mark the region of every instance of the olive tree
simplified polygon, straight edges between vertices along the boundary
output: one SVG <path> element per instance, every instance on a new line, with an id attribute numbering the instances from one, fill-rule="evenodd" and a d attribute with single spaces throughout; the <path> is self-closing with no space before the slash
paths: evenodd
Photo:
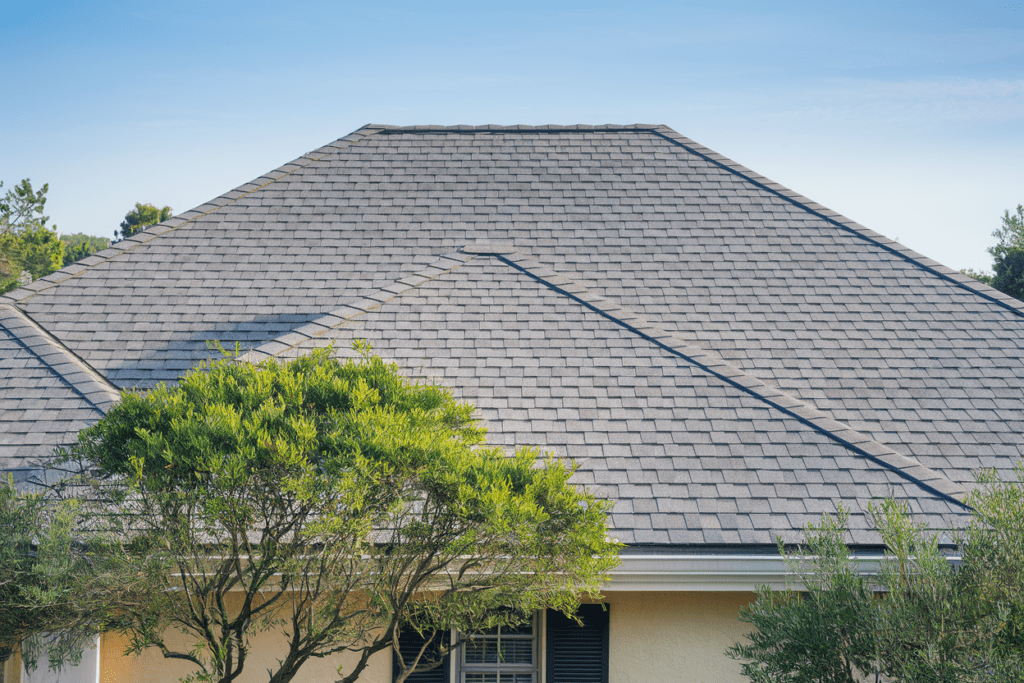
<path id="1" fill-rule="evenodd" d="M 809 524 L 805 529 L 805 543 L 790 553 L 779 540 L 779 549 L 792 576 L 798 577 L 802 590 L 776 591 L 764 586 L 758 590 L 755 602 L 740 609 L 740 620 L 756 627 L 745 642 L 736 643 L 726 651 L 728 655 L 743 662 L 741 672 L 755 683 L 854 683 L 867 680 L 879 671 L 879 644 L 877 632 L 881 625 L 880 614 L 873 598 L 874 586 L 869 578 L 863 575 L 844 542 L 848 514 L 841 506 L 836 517 L 823 516 L 820 526 Z"/>
<path id="2" fill-rule="evenodd" d="M 77 660 L 103 622 L 103 605 L 89 589 L 95 567 L 84 548 L 75 541 L 79 520 L 77 503 L 53 500 L 42 492 L 18 490 L 12 478 L 0 481 L 0 666 L 20 647 L 23 661 L 29 669 L 34 668 L 40 658 L 45 658 L 52 668 L 59 668 L 65 659 Z"/>
<path id="3" fill-rule="evenodd" d="M 456 401 L 445 387 L 410 383 L 363 345 L 361 358 L 340 363 L 325 349 L 286 363 L 268 360 L 257 365 L 227 360 L 212 362 L 187 374 L 176 387 L 160 386 L 147 394 L 128 393 L 64 455 L 92 477 L 87 506 L 92 531 L 114 569 L 95 590 L 104 594 L 116 617 L 106 626 L 126 634 L 135 653 L 154 647 L 166 657 L 190 662 L 195 672 L 184 680 L 229 682 L 245 670 L 253 636 L 262 630 L 278 631 L 286 649 L 268 679 L 273 683 L 289 682 L 309 659 L 349 652 L 340 680 L 349 683 L 358 679 L 374 654 L 396 648 L 401 629 L 430 633 L 451 627 L 467 632 L 523 622 L 534 610 L 549 606 L 571 614 L 583 594 L 597 594 L 604 573 L 615 564 L 617 547 L 606 535 L 607 503 L 568 483 L 574 467 L 524 448 L 513 454 L 484 444 L 485 430 L 473 417 L 473 406 Z M 458 643 L 434 641 L 416 666 L 429 667 Z M 399 681 L 413 671 L 399 664 Z"/>
<path id="4" fill-rule="evenodd" d="M 887 500 L 868 508 L 886 549 L 876 576 L 865 574 L 845 543 L 845 512 L 805 529 L 805 545 L 786 555 L 789 568 L 802 582 L 803 591 L 758 590 L 756 601 L 741 611 L 741 618 L 757 629 L 727 651 L 730 655 L 743 661 L 742 671 L 750 680 L 762 683 L 850 683 L 863 680 L 885 680 L 894 683 L 1007 683 L 1024 679 L 1024 465 L 1018 463 L 1014 480 L 1004 481 L 991 472 L 978 473 L 979 486 L 966 499 L 973 511 L 969 521 L 958 530 L 937 531 L 913 519 L 905 502 Z"/>

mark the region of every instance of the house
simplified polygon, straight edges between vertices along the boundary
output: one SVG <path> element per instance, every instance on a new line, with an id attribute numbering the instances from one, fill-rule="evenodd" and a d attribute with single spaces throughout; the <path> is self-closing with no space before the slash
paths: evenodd
<path id="1" fill-rule="evenodd" d="M 210 354 L 205 341 L 239 342 L 251 358 L 290 357 L 327 343 L 344 355 L 352 338 L 365 338 L 414 377 L 440 381 L 477 406 L 493 444 L 538 446 L 579 463 L 576 481 L 613 500 L 612 534 L 627 545 L 606 589 L 607 617 L 592 640 L 608 681 L 740 681 L 739 667 L 722 652 L 745 631 L 736 614 L 758 584 L 783 585 L 786 577 L 774 540 L 798 541 L 803 526 L 842 506 L 850 510 L 851 540 L 868 557 L 879 549 L 865 512 L 870 501 L 895 496 L 935 527 L 957 526 L 969 512 L 962 501 L 980 467 L 1008 473 L 1024 447 L 1024 305 L 873 232 L 662 126 L 396 127 L 369 125 L 226 194 L 0 299 L 0 466 L 29 477 L 36 461 L 103 412 L 116 389 L 168 383 Z M 126 661 L 116 639 L 104 637 L 87 674 L 102 681 L 173 680 L 179 671 L 156 656 Z M 534 652 L 515 680 L 557 682 L 559 625 L 541 614 L 524 637 Z M 454 662 L 460 681 L 495 680 L 477 667 Z M 367 680 L 390 681 L 390 663 L 381 658 Z"/>

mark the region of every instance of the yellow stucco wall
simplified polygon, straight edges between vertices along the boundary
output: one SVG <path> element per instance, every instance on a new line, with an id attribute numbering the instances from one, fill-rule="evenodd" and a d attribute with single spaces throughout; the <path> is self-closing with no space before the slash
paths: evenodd
<path id="1" fill-rule="evenodd" d="M 610 606 L 609 661 L 611 683 L 750 683 L 740 673 L 740 664 L 724 655 L 724 649 L 742 638 L 751 626 L 737 620 L 739 608 L 755 599 L 753 593 L 739 592 L 626 592 L 606 594 L 606 601 Z"/>
<path id="2" fill-rule="evenodd" d="M 737 619 L 739 608 L 755 599 L 753 593 L 743 592 L 608 592 L 604 599 L 610 606 L 609 658 L 611 683 L 749 683 L 740 674 L 739 663 L 725 656 L 723 651 L 751 628 Z M 125 643 L 117 634 L 106 634 L 101 641 L 101 683 L 171 683 L 191 670 L 187 663 L 164 659 L 157 651 L 151 650 L 138 657 L 124 657 Z M 279 633 L 264 633 L 257 636 L 240 683 L 255 683 L 267 680 L 267 669 L 274 666 L 285 649 Z M 295 683 L 308 683 L 336 680 L 336 666 L 343 660 L 310 660 L 301 671 Z M 376 657 L 360 679 L 360 683 L 390 683 L 391 669 L 390 653 L 382 653 Z"/>
<path id="3" fill-rule="evenodd" d="M 172 683 L 193 671 L 194 667 L 186 662 L 164 659 L 157 650 L 148 650 L 138 657 L 124 657 L 126 641 L 116 634 L 105 634 L 101 641 L 100 664 L 100 683 Z M 256 635 L 242 675 L 237 679 L 239 683 L 264 683 L 268 678 L 267 669 L 276 667 L 277 661 L 286 651 L 285 644 L 280 632 L 272 633 L 267 632 Z M 338 680 L 337 667 L 344 659 L 333 657 L 322 659 L 312 659 L 304 665 L 295 679 L 296 683 L 318 683 Z M 390 653 L 386 652 L 374 657 L 360 678 L 360 683 L 390 683 L 391 669 Z"/>
<path id="4" fill-rule="evenodd" d="M 20 651 L 16 648 L 7 660 L 2 664 L 3 670 L 3 683 L 20 683 L 21 679 L 21 662 Z"/>

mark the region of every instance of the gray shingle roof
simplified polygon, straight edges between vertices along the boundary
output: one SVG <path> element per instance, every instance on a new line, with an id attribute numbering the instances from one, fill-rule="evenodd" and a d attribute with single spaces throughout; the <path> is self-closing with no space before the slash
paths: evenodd
<path id="1" fill-rule="evenodd" d="M 370 338 L 379 354 L 397 361 L 415 377 L 451 385 L 460 397 L 475 404 L 489 428 L 489 442 L 509 446 L 535 445 L 581 463 L 575 479 L 616 501 L 612 521 L 615 533 L 627 543 L 692 544 L 771 544 L 781 529 L 794 541 L 797 529 L 842 505 L 851 511 L 854 542 L 877 542 L 868 531 L 867 502 L 889 496 L 905 499 L 936 526 L 950 523 L 941 516 L 963 514 L 955 498 L 935 490 L 934 485 L 957 495 L 963 490 L 943 476 L 890 452 L 889 462 L 903 464 L 905 472 L 888 466 L 884 454 L 868 455 L 878 445 L 852 435 L 842 442 L 836 434 L 799 417 L 806 408 L 775 391 L 736 372 L 714 358 L 688 356 L 699 350 L 674 345 L 675 339 L 623 313 L 609 318 L 589 292 L 554 274 L 538 282 L 531 261 L 479 258 L 461 266 L 450 260 L 427 281 L 386 297 L 372 297 L 311 327 L 253 351 L 246 360 L 257 361 L 266 353 L 289 358 L 330 342 L 344 356 L 355 338 Z M 549 286 L 558 281 L 565 294 Z"/>
<path id="2" fill-rule="evenodd" d="M 658 125 L 592 127 L 368 127 L 16 293 L 7 298 L 119 387 L 146 386 L 173 379 L 207 355 L 208 338 L 279 353 L 335 335 L 366 335 L 383 351 L 462 390 L 486 415 L 495 438 L 562 449 L 595 464 L 581 472 L 617 495 L 616 529 L 636 542 L 760 543 L 841 501 L 864 501 L 887 492 L 912 497 L 933 515 L 952 505 L 978 466 L 1008 470 L 1024 445 L 1024 311 L 1020 303 L 906 249 Z M 591 308 L 547 286 L 561 282 L 585 293 Z M 647 321 L 651 334 L 615 323 L 619 319 Z M 439 269 L 413 274 L 454 253 Z M 477 257 L 461 265 L 474 251 L 507 255 Z M 448 303 L 432 291 L 451 287 Z M 529 262 L 528 274 L 508 264 Z M 757 504 L 769 512 L 738 509 Z"/>
<path id="3" fill-rule="evenodd" d="M 74 441 L 78 431 L 96 421 L 118 398 L 118 392 L 100 376 L 19 311 L 8 305 L 0 305 L 0 468 L 14 473 L 17 480 L 23 481 L 38 473 L 40 464 L 51 455 L 55 447 Z"/>

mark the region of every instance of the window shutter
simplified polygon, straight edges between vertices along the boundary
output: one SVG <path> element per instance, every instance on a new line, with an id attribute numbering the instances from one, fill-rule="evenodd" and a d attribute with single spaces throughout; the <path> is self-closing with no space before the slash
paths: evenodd
<path id="1" fill-rule="evenodd" d="M 399 645 L 404 661 L 410 666 L 427 638 L 420 636 L 414 629 L 404 629 L 399 635 Z M 449 677 L 450 669 L 448 656 L 445 656 L 440 666 L 427 671 L 414 672 L 406 679 L 406 683 L 449 683 Z M 438 642 L 438 635 L 420 660 L 421 665 L 427 660 L 436 662 L 438 649 L 433 645 Z M 448 643 L 451 637 L 448 633 L 441 634 L 442 642 Z M 396 679 L 399 670 L 397 664 L 397 654 L 393 654 L 395 660 L 394 673 Z"/>
<path id="2" fill-rule="evenodd" d="M 546 640 L 546 683 L 608 683 L 608 643 L 609 615 L 608 606 L 594 605 L 581 605 L 576 615 L 584 622 L 582 626 L 558 612 L 551 610 L 547 611 Z"/>

